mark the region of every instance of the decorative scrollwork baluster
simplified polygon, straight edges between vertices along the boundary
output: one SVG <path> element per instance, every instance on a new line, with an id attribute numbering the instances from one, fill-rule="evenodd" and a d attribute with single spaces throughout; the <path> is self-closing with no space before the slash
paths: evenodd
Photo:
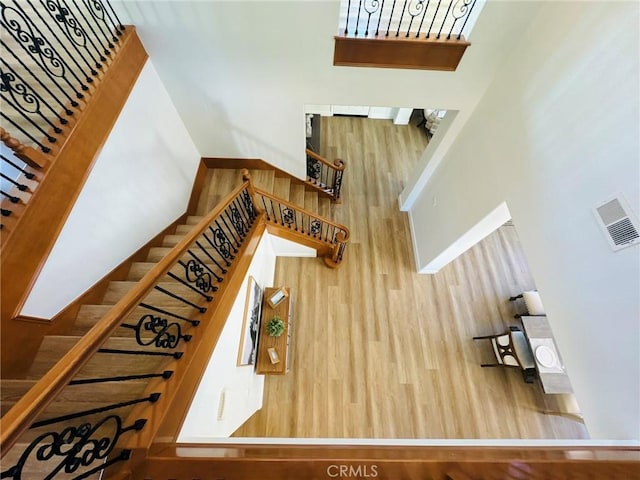
<path id="1" fill-rule="evenodd" d="M 307 155 L 307 177 L 317 182 L 320 177 L 322 167 L 321 162 Z"/>
<path id="2" fill-rule="evenodd" d="M 176 322 L 169 323 L 169 321 L 163 318 L 149 314 L 146 314 L 141 317 L 136 325 L 123 323 L 122 327 L 133 329 L 136 333 L 136 340 L 139 345 L 144 346 L 154 345 L 157 348 L 170 349 L 174 348 L 178 345 L 180 340 L 189 341 L 192 335 L 183 335 L 181 332 L 181 326 Z M 154 335 L 148 338 L 144 338 L 144 333 L 150 333 Z"/>
<path id="3" fill-rule="evenodd" d="M 226 259 L 232 260 L 235 258 L 233 253 L 237 253 L 237 249 L 233 246 L 230 240 L 224 231 L 216 220 L 216 228 L 208 227 L 213 235 L 213 242 L 219 253 Z"/>
<path id="4" fill-rule="evenodd" d="M 24 451 L 16 464 L 0 474 L 0 478 L 6 478 L 14 480 L 26 479 L 25 470 L 30 470 L 31 462 L 47 462 L 52 465 L 50 472 L 46 474 L 45 479 L 52 479 L 62 472 L 68 475 L 78 473 L 77 478 L 85 478 L 90 475 L 98 472 L 110 464 L 130 458 L 127 449 L 118 457 L 105 461 L 114 449 L 123 433 L 132 430 L 141 430 L 145 424 L 146 420 L 140 420 L 128 427 L 123 427 L 121 418 L 116 415 L 109 415 L 92 426 L 89 422 L 76 426 L 70 426 L 59 432 L 47 432 L 37 437 Z M 94 462 L 98 465 L 94 468 L 86 470 L 82 467 L 90 467 Z"/>
<path id="5" fill-rule="evenodd" d="M 313 219 L 310 223 L 308 233 L 313 236 L 316 237 L 320 235 L 321 233 L 322 226 L 322 222 L 321 221 L 317 219 Z"/>
<path id="6" fill-rule="evenodd" d="M 5 64 L 5 68 L 0 68 L 0 91 L 12 100 L 5 99 L 13 108 L 21 112 L 25 118 L 46 136 L 49 141 L 55 142 L 55 138 L 47 134 L 48 133 L 30 118 L 35 114 L 39 117 L 52 128 L 55 133 L 61 133 L 62 129 L 53 123 L 43 112 L 41 107 L 44 106 L 50 110 L 52 116 L 63 124 L 68 123 L 67 120 L 60 117 L 51 106 L 47 103 L 20 77 L 15 72 L 6 70 L 7 66 L 3 59 L 2 63 Z"/>
<path id="7" fill-rule="evenodd" d="M 78 19 L 73 14 L 64 0 L 40 0 L 53 19 L 57 22 L 61 30 L 72 43 L 80 56 L 87 65 L 91 68 L 90 64 L 80 52 L 79 47 L 85 49 L 90 58 L 94 62 L 95 68 L 102 69 L 102 63 L 107 60 L 101 53 L 91 38 L 82 27 Z M 97 55 L 97 59 L 89 49 L 90 44 Z M 92 68 L 91 75 L 96 75 L 99 73 Z"/>
<path id="8" fill-rule="evenodd" d="M 212 285 L 212 278 L 210 273 L 206 271 L 203 265 L 191 258 L 186 264 L 179 262 L 185 267 L 185 276 L 188 282 L 195 284 L 196 287 L 204 293 L 207 293 L 217 288 Z"/>
<path id="9" fill-rule="evenodd" d="M 252 223 L 256 217 L 256 213 L 255 209 L 251 195 L 247 189 L 242 191 L 241 198 L 243 204 L 246 212 L 248 213 Z"/>
<path id="10" fill-rule="evenodd" d="M 246 226 L 241 215 L 239 209 L 235 205 L 231 204 L 229 207 L 228 211 L 230 211 L 229 219 L 234 228 L 240 237 L 241 239 L 246 235 L 247 231 Z"/>
<path id="11" fill-rule="evenodd" d="M 295 220 L 295 211 L 290 208 L 286 207 L 282 210 L 282 216 L 281 214 L 283 224 L 289 228 L 294 224 Z"/>
<path id="12" fill-rule="evenodd" d="M 0 2 L 0 15 L 2 26 L 19 42 L 23 49 L 29 53 L 31 57 L 45 72 L 48 76 L 59 78 L 65 81 L 75 94 L 77 98 L 84 98 L 84 95 L 76 89 L 72 82 L 67 77 L 68 72 L 78 83 L 81 90 L 88 90 L 87 86 L 83 84 L 79 77 L 66 64 L 50 43 L 32 23 L 20 7 L 15 8 L 8 6 L 3 2 Z"/>
<path id="13" fill-rule="evenodd" d="M 453 7 L 452 14 L 454 21 L 448 34 L 446 39 L 450 39 L 455 26 L 458 21 L 462 18 L 464 18 L 464 21 L 457 36 L 457 39 L 460 39 L 465 26 L 476 3 L 476 0 L 458 0 Z"/>

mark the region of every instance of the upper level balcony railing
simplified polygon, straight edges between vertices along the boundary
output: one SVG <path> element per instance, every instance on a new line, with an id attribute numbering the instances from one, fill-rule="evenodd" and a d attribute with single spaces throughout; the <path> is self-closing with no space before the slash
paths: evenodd
<path id="1" fill-rule="evenodd" d="M 370 66 L 443 70 L 455 70 L 469 44 L 464 37 L 464 33 L 470 30 L 481 7 L 482 0 L 343 0 L 340 14 L 339 33 L 336 37 L 336 45 L 333 65 Z"/>

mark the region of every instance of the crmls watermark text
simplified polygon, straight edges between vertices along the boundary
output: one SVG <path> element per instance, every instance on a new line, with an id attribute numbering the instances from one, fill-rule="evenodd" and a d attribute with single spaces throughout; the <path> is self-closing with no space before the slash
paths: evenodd
<path id="1" fill-rule="evenodd" d="M 342 464 L 338 465 L 334 464 L 327 467 L 327 475 L 332 478 L 374 478 L 378 476 L 378 465 L 344 465 Z"/>

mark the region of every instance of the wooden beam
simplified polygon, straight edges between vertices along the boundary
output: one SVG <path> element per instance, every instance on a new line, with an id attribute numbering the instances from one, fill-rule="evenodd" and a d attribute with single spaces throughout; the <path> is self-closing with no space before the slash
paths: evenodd
<path id="1" fill-rule="evenodd" d="M 49 167 L 46 180 L 41 184 L 25 208 L 18 227 L 4 243 L 1 258 L 1 268 L 2 274 L 0 292 L 2 298 L 1 313 L 1 365 L 3 378 L 22 378 L 30 364 L 23 359 L 32 357 L 39 347 L 38 337 L 33 335 L 33 329 L 13 320 L 18 314 L 36 278 L 55 242 L 82 188 L 97 157 L 120 113 L 147 59 L 147 55 L 133 27 L 127 27 L 121 48 L 74 127 L 73 131 Z M 19 344 L 20 354 L 15 351 Z"/>
<path id="2" fill-rule="evenodd" d="M 228 480 L 251 478 L 259 471 L 261 480 L 281 480 L 295 478 L 374 478 L 381 480 L 405 479 L 410 480 L 489 478 L 572 478 L 577 480 L 593 478 L 606 479 L 640 479 L 638 456 L 640 452 L 638 448 L 582 447 L 452 447 L 437 446 L 421 447 L 393 446 L 347 446 L 255 445 L 182 444 L 178 445 L 156 445 L 144 464 L 133 472 L 132 479 L 198 478 L 203 480 L 224 478 Z"/>
<path id="3" fill-rule="evenodd" d="M 350 66 L 413 69 L 448 71 L 455 71 L 459 64 L 465 51 L 471 44 L 465 40 L 425 38 L 385 36 L 373 38 L 355 38 L 335 35 L 334 66 Z"/>

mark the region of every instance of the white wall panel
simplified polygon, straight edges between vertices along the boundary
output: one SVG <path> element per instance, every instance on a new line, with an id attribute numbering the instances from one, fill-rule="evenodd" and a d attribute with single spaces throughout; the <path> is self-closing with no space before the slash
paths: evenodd
<path id="1" fill-rule="evenodd" d="M 21 315 L 43 318 L 52 317 L 157 234 L 185 211 L 200 156 L 151 62 L 147 61 L 82 190 L 22 310 Z"/>

